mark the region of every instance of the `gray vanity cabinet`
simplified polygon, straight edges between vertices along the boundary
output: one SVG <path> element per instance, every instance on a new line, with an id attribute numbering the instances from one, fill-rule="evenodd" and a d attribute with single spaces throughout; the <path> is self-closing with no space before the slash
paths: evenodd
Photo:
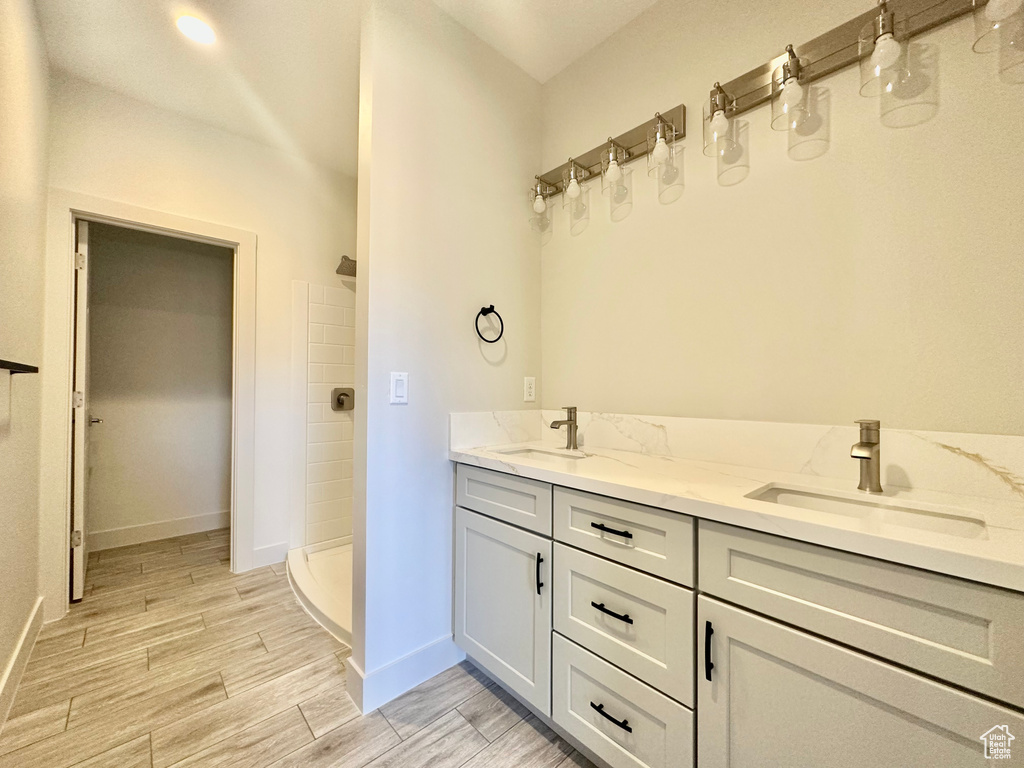
<path id="1" fill-rule="evenodd" d="M 986 739 L 1010 741 L 1012 755 L 997 764 L 1024 766 L 1024 595 L 898 564 L 493 471 L 459 465 L 456 480 L 455 640 L 477 664 L 594 756 L 615 768 L 965 768 L 987 766 Z"/>
<path id="2" fill-rule="evenodd" d="M 1024 734 L 1024 717 L 1012 710 L 703 595 L 698 601 L 697 768 L 868 768 L 887 766 L 906 768 L 968 768 L 987 765 L 982 738 L 994 728 L 1006 727 L 1011 734 Z M 1024 765 L 1024 749 L 1011 759 L 997 762 L 1006 765 Z"/>

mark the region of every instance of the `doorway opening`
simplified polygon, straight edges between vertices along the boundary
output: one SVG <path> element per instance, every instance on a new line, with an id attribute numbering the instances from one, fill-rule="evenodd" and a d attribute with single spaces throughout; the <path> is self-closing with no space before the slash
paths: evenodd
<path id="1" fill-rule="evenodd" d="M 102 567 L 104 551 L 151 553 L 171 538 L 177 546 L 190 545 L 190 559 L 216 566 L 231 558 L 230 533 L 234 493 L 234 324 L 236 249 L 226 244 L 108 222 L 76 217 L 71 410 L 71 500 L 70 599 L 77 602 L 90 587 L 89 564 L 96 564 L 94 582 L 118 571 Z"/>

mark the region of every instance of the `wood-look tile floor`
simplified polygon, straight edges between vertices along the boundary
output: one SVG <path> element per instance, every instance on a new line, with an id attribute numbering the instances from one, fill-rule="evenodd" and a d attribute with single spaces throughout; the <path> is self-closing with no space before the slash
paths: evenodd
<path id="1" fill-rule="evenodd" d="M 62 620 L 46 626 L 35 647 L 8 721 L 0 733 L 0 768 L 200 768 L 329 768 L 591 768 L 591 764 L 468 663 L 452 668 L 374 712 L 361 717 L 347 694 L 344 667 L 349 649 L 316 624 L 300 607 L 289 587 L 283 563 L 234 576 L 228 568 L 228 532 L 218 530 L 91 554 L 85 596 Z"/>

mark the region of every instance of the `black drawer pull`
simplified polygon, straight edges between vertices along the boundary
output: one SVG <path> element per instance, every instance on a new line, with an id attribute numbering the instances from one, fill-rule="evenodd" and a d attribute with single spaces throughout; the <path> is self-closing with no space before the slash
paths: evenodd
<path id="1" fill-rule="evenodd" d="M 713 627 L 710 621 L 706 621 L 705 626 L 705 674 L 707 682 L 712 680 L 712 671 L 715 665 L 711 662 L 711 646 L 712 636 L 714 632 Z"/>
<path id="2" fill-rule="evenodd" d="M 604 711 L 604 704 L 597 704 L 591 701 L 590 706 L 605 718 L 627 732 L 632 733 L 633 729 L 628 724 L 628 720 L 624 719 L 620 721 L 616 719 Z"/>
<path id="3" fill-rule="evenodd" d="M 592 601 L 590 605 L 603 613 L 628 624 L 632 625 L 634 622 L 632 618 L 627 614 L 619 614 L 607 609 L 603 603 L 597 603 Z"/>
<path id="4" fill-rule="evenodd" d="M 608 527 L 601 523 L 592 522 L 591 527 L 607 533 L 619 536 L 625 538 L 632 539 L 633 537 L 631 532 L 623 530 L 618 530 Z"/>
<path id="5" fill-rule="evenodd" d="M 541 553 L 538 552 L 536 558 L 536 584 L 537 594 L 541 595 L 541 588 L 545 585 L 541 580 L 541 565 L 544 560 Z"/>

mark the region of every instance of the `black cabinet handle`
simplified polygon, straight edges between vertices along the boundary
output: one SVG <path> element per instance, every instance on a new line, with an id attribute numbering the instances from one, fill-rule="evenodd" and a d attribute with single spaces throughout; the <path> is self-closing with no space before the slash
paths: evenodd
<path id="1" fill-rule="evenodd" d="M 607 609 L 603 603 L 597 603 L 592 601 L 590 605 L 603 613 L 628 624 L 632 625 L 634 622 L 632 618 L 627 614 L 619 614 Z"/>
<path id="2" fill-rule="evenodd" d="M 545 585 L 541 580 L 541 564 L 544 560 L 541 553 L 538 552 L 536 558 L 536 574 L 537 594 L 541 595 L 541 588 Z"/>
<path id="3" fill-rule="evenodd" d="M 715 665 L 711 662 L 711 643 L 714 632 L 711 621 L 705 621 L 705 657 L 704 661 L 705 671 L 705 676 L 707 681 L 712 681 L 712 671 Z"/>
<path id="4" fill-rule="evenodd" d="M 618 530 L 605 526 L 604 524 L 592 522 L 591 527 L 607 533 L 630 539 L 634 537 L 631 532 L 623 530 Z"/>
<path id="5" fill-rule="evenodd" d="M 597 704 L 591 701 L 590 706 L 605 718 L 627 732 L 632 733 L 633 729 L 628 724 L 628 720 L 624 719 L 620 721 L 616 719 L 604 711 L 604 704 Z"/>

